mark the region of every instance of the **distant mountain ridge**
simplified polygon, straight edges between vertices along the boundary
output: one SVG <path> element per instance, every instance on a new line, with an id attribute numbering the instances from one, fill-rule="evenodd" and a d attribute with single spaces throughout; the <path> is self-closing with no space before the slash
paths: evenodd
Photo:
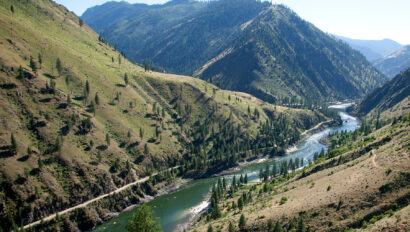
<path id="1" fill-rule="evenodd" d="M 386 56 L 398 50 L 404 46 L 390 39 L 374 40 L 367 40 L 353 39 L 341 36 L 335 35 L 336 38 L 341 40 L 345 42 L 350 45 L 353 49 L 360 51 L 370 62 L 373 62 Z"/>
<path id="2" fill-rule="evenodd" d="M 370 65 L 362 55 L 301 19 L 293 12 L 285 6 L 250 0 L 221 0 L 208 3 L 191 1 L 171 2 L 135 15 L 125 20 L 119 20 L 103 29 L 101 33 L 110 43 L 115 45 L 132 60 L 142 62 L 149 60 L 171 72 L 197 76 L 212 82 L 222 88 L 247 92 L 267 101 L 287 104 L 291 102 L 322 101 L 361 97 L 387 79 Z M 86 21 L 99 12 L 88 10 L 82 17 Z"/>
<path id="3" fill-rule="evenodd" d="M 389 77 L 393 77 L 399 73 L 403 70 L 410 66 L 410 45 L 407 45 L 387 56 L 374 62 L 374 66 L 379 70 Z"/>

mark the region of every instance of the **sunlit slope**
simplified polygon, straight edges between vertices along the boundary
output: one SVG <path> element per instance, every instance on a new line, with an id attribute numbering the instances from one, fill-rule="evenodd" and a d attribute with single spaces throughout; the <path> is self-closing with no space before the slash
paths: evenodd
<path id="1" fill-rule="evenodd" d="M 232 165 L 226 156 L 232 150 L 241 154 L 232 158 L 240 159 L 257 155 L 260 148 L 269 147 L 269 152 L 279 152 L 298 139 L 300 132 L 327 118 L 323 114 L 301 109 L 290 109 L 267 104 L 247 94 L 220 90 L 212 84 L 190 77 L 169 75 L 147 71 L 131 63 L 103 40 L 76 16 L 63 7 L 48 0 L 16 1 L 2 1 L 0 3 L 0 156 L 0 226 L 7 231 L 14 224 L 26 224 L 114 189 L 157 170 L 179 165 L 183 166 L 176 175 L 199 176 L 215 168 L 222 168 L 226 165 Z M 262 122 L 269 120 L 282 126 L 272 135 L 261 130 Z M 218 133 L 229 142 L 223 150 L 219 142 Z M 201 160 L 201 166 L 194 160 Z M 243 152 L 251 149 L 255 152 Z M 221 155 L 216 157 L 214 151 Z M 195 147 L 203 147 L 201 151 Z"/>

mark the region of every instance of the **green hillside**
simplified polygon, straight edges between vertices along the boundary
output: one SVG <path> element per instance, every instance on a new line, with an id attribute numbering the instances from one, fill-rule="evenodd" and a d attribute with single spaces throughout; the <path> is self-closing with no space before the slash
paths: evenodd
<path id="1" fill-rule="evenodd" d="M 395 117 L 399 117 L 409 111 L 410 107 L 410 68 L 407 68 L 399 74 L 375 90 L 363 99 L 357 107 L 357 110 L 360 115 L 365 116 L 370 119 L 382 118 L 383 119 L 391 119 Z"/>
<path id="2" fill-rule="evenodd" d="M 193 1 L 173 1 L 158 8 L 146 10 L 142 13 L 136 13 L 125 20 L 120 19 L 101 30 L 104 37 L 114 44 L 132 60 L 157 65 L 169 72 L 193 75 L 209 81 L 224 89 L 247 92 L 267 101 L 284 105 L 293 104 L 311 105 L 322 101 L 352 99 L 360 98 L 387 79 L 370 65 L 365 57 L 345 44 L 324 33 L 311 24 L 303 20 L 285 6 L 250 0 L 219 0 L 200 5 Z M 103 28 L 103 21 L 98 22 L 92 17 L 109 12 L 108 7 L 100 6 L 89 10 L 84 14 L 84 18 L 93 22 L 96 28 Z M 187 11 L 188 7 L 196 9 Z"/>
<path id="3" fill-rule="evenodd" d="M 245 91 L 268 101 L 286 104 L 297 102 L 301 102 L 309 105 L 313 102 L 323 100 L 333 100 L 354 99 L 364 95 L 384 81 L 385 77 L 372 67 L 363 56 L 346 45 L 335 40 L 321 31 L 311 24 L 298 17 L 294 12 L 283 6 L 272 6 L 247 23 L 243 25 L 240 39 L 227 50 L 216 58 L 205 65 L 197 73 L 201 78 L 209 80 L 224 88 Z"/>
<path id="4" fill-rule="evenodd" d="M 293 109 L 267 104 L 248 94 L 222 90 L 211 84 L 195 78 L 151 72 L 131 63 L 77 17 L 62 6 L 48 0 L 14 1 L 0 0 L 0 221 L 0 228 L 8 232 L 13 227 L 24 225 L 118 188 L 137 179 L 167 168 L 180 166 L 170 172 L 164 172 L 144 184 L 120 195 L 115 195 L 116 202 L 108 200 L 94 208 L 76 210 L 71 216 L 57 217 L 59 221 L 42 226 L 52 231 L 63 228 L 69 231 L 78 228 L 86 231 L 105 218 L 101 216 L 111 212 L 118 212 L 133 203 L 139 202 L 146 194 L 155 195 L 157 191 L 155 184 L 165 181 L 169 183 L 176 177 L 200 177 L 233 165 L 238 161 L 263 153 L 279 154 L 288 146 L 298 140 L 301 132 L 328 118 L 323 113 L 300 109 Z"/>

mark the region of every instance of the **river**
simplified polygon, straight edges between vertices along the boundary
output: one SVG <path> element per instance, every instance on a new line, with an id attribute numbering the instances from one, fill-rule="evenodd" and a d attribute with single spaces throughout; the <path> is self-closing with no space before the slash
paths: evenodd
<path id="1" fill-rule="evenodd" d="M 184 225 L 191 217 L 200 212 L 208 206 L 208 202 L 209 194 L 213 185 L 217 182 L 218 177 L 194 180 L 172 193 L 159 197 L 147 204 L 154 210 L 156 217 L 160 217 L 162 227 L 165 232 L 182 231 L 181 225 Z M 276 157 L 254 163 L 237 170 L 232 174 L 225 175 L 224 178 L 231 179 L 234 175 L 238 176 L 247 173 L 249 181 L 258 181 L 259 177 L 259 170 L 266 167 L 267 164 L 271 165 L 275 161 L 279 163 L 284 160 L 288 161 L 297 157 L 304 160 L 305 166 L 313 157 L 314 153 L 319 152 L 323 149 L 327 152 L 327 147 L 319 142 L 324 137 L 337 131 L 353 131 L 358 127 L 359 123 L 358 119 L 347 114 L 344 110 L 349 104 L 335 105 L 329 107 L 338 110 L 343 123 L 341 126 L 328 128 L 307 136 L 299 145 L 295 151 L 290 153 L 285 156 Z M 117 231 L 119 232 L 126 231 L 125 227 L 128 222 L 137 208 L 130 211 L 122 213 L 118 216 L 108 221 L 97 227 L 94 231 L 99 232 Z"/>

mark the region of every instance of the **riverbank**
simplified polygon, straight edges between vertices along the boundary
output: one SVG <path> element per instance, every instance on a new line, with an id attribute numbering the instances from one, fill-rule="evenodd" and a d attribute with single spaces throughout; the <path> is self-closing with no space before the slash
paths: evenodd
<path id="1" fill-rule="evenodd" d="M 326 148 L 319 140 L 328 135 L 337 131 L 350 131 L 356 129 L 357 125 L 357 120 L 352 117 L 348 119 L 343 111 L 338 114 L 345 118 L 340 126 L 334 127 L 333 121 L 326 121 L 309 129 L 297 144 L 298 150 L 286 155 L 284 151 L 271 160 L 270 148 L 262 150 L 265 154 L 249 159 L 238 164 L 233 167 L 213 173 L 206 178 L 196 178 L 172 193 L 162 196 L 150 201 L 148 204 L 154 211 L 154 217 L 161 217 L 161 224 L 165 232 L 183 231 L 183 229 L 189 228 L 196 223 L 202 212 L 207 209 L 209 204 L 208 200 L 210 191 L 217 181 L 219 176 L 224 176 L 227 182 L 230 183 L 234 176 L 248 175 L 248 182 L 256 182 L 259 178 L 259 171 L 269 165 L 278 164 L 284 161 L 288 162 L 292 159 L 303 159 L 307 165 L 309 160 L 313 159 L 315 153 L 319 153 L 321 150 Z M 101 232 L 112 231 L 123 231 L 128 221 L 132 216 L 132 212 L 125 212 L 114 219 L 98 227 L 95 231 Z M 339 123 L 339 120 L 334 121 Z"/>
<path id="2" fill-rule="evenodd" d="M 157 193 L 155 196 L 145 195 L 145 197 L 140 199 L 141 200 L 140 204 L 133 204 L 129 206 L 120 212 L 116 212 L 117 214 L 116 216 L 124 212 L 127 212 L 132 210 L 142 204 L 147 203 L 154 199 L 173 192 L 178 190 L 178 189 L 186 184 L 193 179 L 176 178 L 171 184 L 167 185 L 166 186 L 163 182 L 157 191 Z"/>

